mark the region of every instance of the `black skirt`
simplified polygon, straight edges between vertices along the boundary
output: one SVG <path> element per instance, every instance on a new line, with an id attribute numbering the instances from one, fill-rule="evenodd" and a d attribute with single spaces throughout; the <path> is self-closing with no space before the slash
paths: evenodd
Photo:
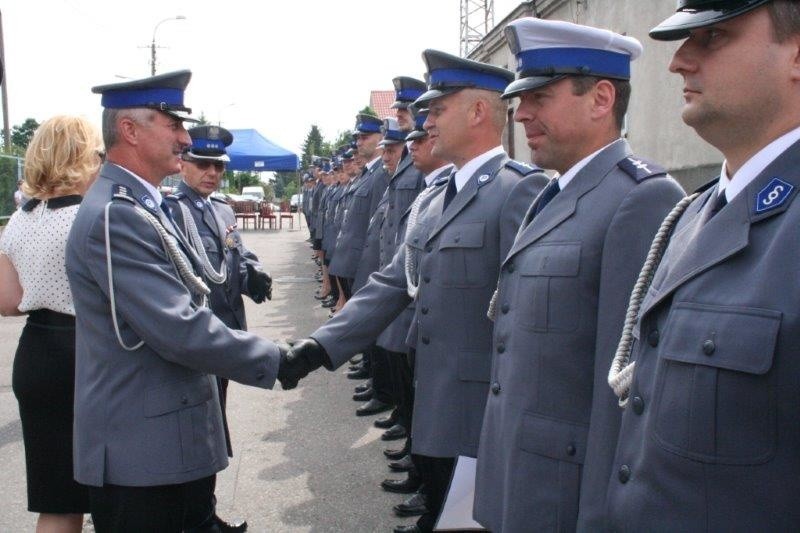
<path id="1" fill-rule="evenodd" d="M 75 317 L 48 310 L 37 310 L 30 313 L 20 339 L 13 364 L 12 387 L 18 400 L 26 460 L 28 511 L 40 513 L 89 513 L 88 489 L 73 480 L 73 437 L 75 353 Z"/>

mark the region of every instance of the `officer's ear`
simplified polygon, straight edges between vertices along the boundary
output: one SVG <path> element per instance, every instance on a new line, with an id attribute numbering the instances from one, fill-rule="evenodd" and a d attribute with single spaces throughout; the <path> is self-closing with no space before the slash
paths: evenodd
<path id="1" fill-rule="evenodd" d="M 134 118 L 129 116 L 121 116 L 117 122 L 117 131 L 118 137 L 126 142 L 127 144 L 134 145 L 138 145 L 138 125 Z"/>
<path id="2" fill-rule="evenodd" d="M 613 116 L 613 109 L 616 98 L 616 90 L 613 84 L 608 79 L 600 79 L 593 87 L 591 91 L 593 99 L 591 111 L 591 118 L 596 119 L 602 119 L 608 116 Z"/>
<path id="3" fill-rule="evenodd" d="M 787 38 L 785 44 L 791 46 L 792 57 L 791 72 L 790 71 L 791 80 L 795 82 L 800 82 L 800 34 L 794 33 Z"/>

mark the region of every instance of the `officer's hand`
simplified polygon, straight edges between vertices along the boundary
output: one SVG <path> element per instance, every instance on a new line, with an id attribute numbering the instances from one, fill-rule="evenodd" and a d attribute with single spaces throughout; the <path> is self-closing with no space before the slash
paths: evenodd
<path id="1" fill-rule="evenodd" d="M 250 296 L 255 303 L 261 303 L 266 299 L 271 301 L 272 295 L 272 280 L 269 274 L 255 268 L 250 262 L 246 264 L 248 276 L 247 286 Z"/>
<path id="2" fill-rule="evenodd" d="M 289 390 L 296 387 L 300 379 L 304 378 L 311 372 L 321 367 L 324 363 L 329 361 L 328 355 L 322 346 L 318 342 L 311 338 L 298 340 L 290 349 L 286 350 L 283 345 L 279 345 L 281 352 L 281 359 L 278 371 L 278 378 L 284 390 Z"/>

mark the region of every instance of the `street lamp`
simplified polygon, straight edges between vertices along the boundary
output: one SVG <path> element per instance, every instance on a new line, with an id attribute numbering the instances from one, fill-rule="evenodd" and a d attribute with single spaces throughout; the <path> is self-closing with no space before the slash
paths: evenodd
<path id="1" fill-rule="evenodd" d="M 184 20 L 187 18 L 182 15 L 178 15 L 173 17 L 167 18 L 158 22 L 153 30 L 153 34 L 151 44 L 151 74 L 153 77 L 156 73 L 156 33 L 159 26 L 163 23 L 172 20 Z"/>
<path id="2" fill-rule="evenodd" d="M 221 126 L 221 121 L 222 111 L 226 109 L 236 105 L 236 104 L 237 103 L 233 102 L 225 106 L 224 106 L 218 110 L 218 126 Z"/>

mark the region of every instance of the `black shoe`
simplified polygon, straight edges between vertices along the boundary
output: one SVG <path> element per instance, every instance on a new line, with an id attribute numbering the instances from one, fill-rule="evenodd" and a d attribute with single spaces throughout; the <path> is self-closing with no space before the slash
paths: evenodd
<path id="1" fill-rule="evenodd" d="M 375 414 L 383 412 L 391 409 L 394 407 L 392 405 L 382 402 L 376 398 L 373 398 L 365 404 L 356 409 L 356 416 L 366 416 Z"/>
<path id="2" fill-rule="evenodd" d="M 419 480 L 413 480 L 409 478 L 404 479 L 386 479 L 381 482 L 381 486 L 385 491 L 404 494 L 415 493 L 421 484 Z"/>
<path id="3" fill-rule="evenodd" d="M 352 397 L 354 401 L 360 401 L 362 402 L 371 400 L 374 396 L 374 392 L 372 388 L 368 388 L 368 389 L 362 392 L 355 393 Z"/>
<path id="4" fill-rule="evenodd" d="M 408 445 L 408 441 L 406 441 L 406 445 L 399 449 L 385 449 L 383 452 L 385 456 L 389 459 L 394 460 L 399 460 L 410 452 Z"/>
<path id="5" fill-rule="evenodd" d="M 224 520 L 215 514 L 213 518 L 214 524 L 216 527 L 215 531 L 226 533 L 237 533 L 247 531 L 248 525 L 246 521 L 238 521 L 228 522 Z"/>
<path id="6" fill-rule="evenodd" d="M 413 469 L 414 465 L 411 459 L 411 455 L 405 455 L 404 457 L 396 461 L 389 462 L 388 465 L 390 469 L 401 472 L 405 471 L 409 471 Z"/>
<path id="7" fill-rule="evenodd" d="M 370 372 L 363 368 L 362 369 L 346 373 L 347 378 L 355 380 L 367 379 L 369 377 L 369 373 Z"/>
<path id="8" fill-rule="evenodd" d="M 396 421 L 396 417 L 394 412 L 386 417 L 380 418 L 374 421 L 373 424 L 376 427 L 382 429 L 386 429 L 390 428 L 395 425 Z"/>
<path id="9" fill-rule="evenodd" d="M 421 515 L 427 512 L 426 501 L 425 495 L 420 492 L 419 491 L 403 502 L 394 506 L 393 509 L 396 515 L 401 517 L 416 516 Z"/>
<path id="10" fill-rule="evenodd" d="M 361 363 L 363 359 L 363 355 L 357 355 L 351 358 L 350 357 L 349 363 L 353 365 Z"/>
<path id="11" fill-rule="evenodd" d="M 330 296 L 330 292 L 324 295 L 315 294 L 314 297 L 315 299 L 320 300 L 327 300 Z"/>
<path id="12" fill-rule="evenodd" d="M 415 523 L 410 525 L 401 525 L 397 526 L 393 529 L 393 533 L 422 533 L 422 531 Z"/>
<path id="13" fill-rule="evenodd" d="M 363 364 L 359 364 L 361 363 L 357 364 L 349 365 L 348 368 L 349 371 L 354 371 L 362 369 L 364 367 Z"/>
<path id="14" fill-rule="evenodd" d="M 326 308 L 331 308 L 335 306 L 337 301 L 335 299 L 329 298 L 330 299 L 323 300 L 321 303 L 321 307 Z"/>
<path id="15" fill-rule="evenodd" d="M 386 441 L 404 439 L 407 435 L 406 428 L 399 424 L 395 424 L 384 432 L 381 437 L 382 440 Z"/>
<path id="16" fill-rule="evenodd" d="M 357 385 L 354 389 L 354 393 L 363 392 L 368 389 L 372 388 L 372 382 L 371 378 L 367 379 L 364 383 Z"/>

